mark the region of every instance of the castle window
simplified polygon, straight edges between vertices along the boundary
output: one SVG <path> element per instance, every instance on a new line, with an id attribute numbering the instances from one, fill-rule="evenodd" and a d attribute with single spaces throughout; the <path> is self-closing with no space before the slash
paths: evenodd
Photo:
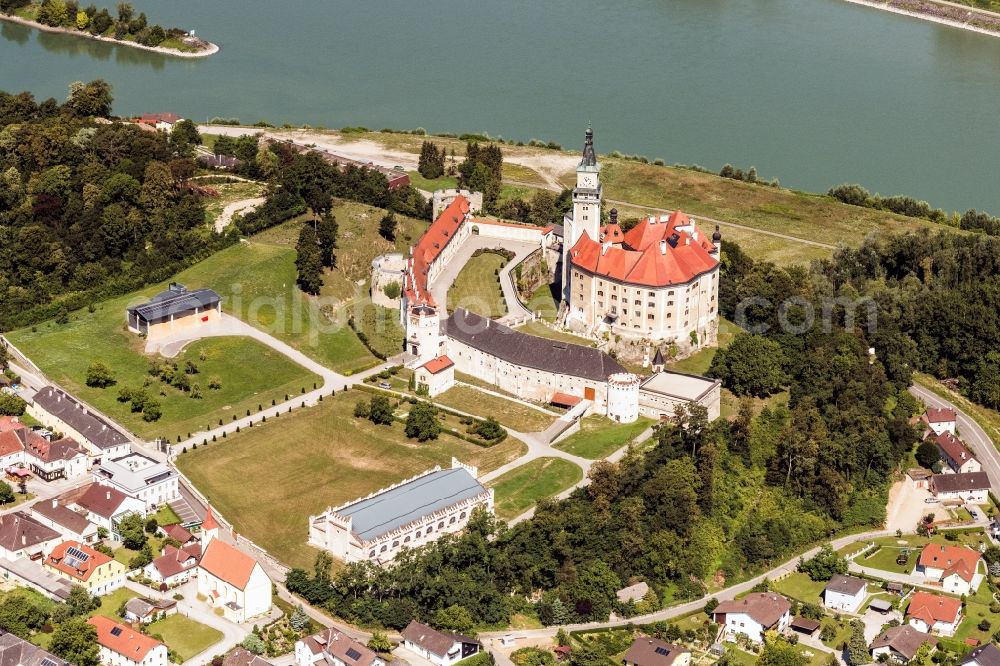
<path id="1" fill-rule="evenodd" d="M 654 298 L 655 296 L 655 292 L 649 290 L 648 295 L 650 298 Z"/>
<path id="2" fill-rule="evenodd" d="M 598 290 L 597 293 L 598 296 L 603 296 L 604 294 L 603 290 Z"/>
<path id="3" fill-rule="evenodd" d="M 452 516 L 449 520 L 449 524 L 454 524 L 456 520 L 455 516 Z"/>
<path id="4" fill-rule="evenodd" d="M 440 529 L 444 528 L 444 521 L 440 521 L 438 525 L 438 529 Z"/>
<path id="5" fill-rule="evenodd" d="M 399 542 L 400 541 L 397 540 L 393 541 L 392 546 L 394 548 L 398 548 L 399 546 Z"/>
<path id="6" fill-rule="evenodd" d="M 669 308 L 669 306 L 673 306 L 674 304 L 675 303 L 671 300 L 669 300 L 667 304 Z"/>
<path id="7" fill-rule="evenodd" d="M 648 307 L 653 308 L 655 308 L 655 302 L 652 302 L 652 301 L 648 303 Z"/>
<path id="8" fill-rule="evenodd" d="M 414 534 L 415 538 L 420 538 L 421 534 L 421 531 L 419 530 Z"/>
<path id="9" fill-rule="evenodd" d="M 411 540 L 411 538 L 412 537 L 408 536 L 404 538 L 403 543 L 409 543 Z"/>
<path id="10" fill-rule="evenodd" d="M 463 520 L 466 516 L 468 514 L 464 511 L 460 514 L 459 518 Z"/>
<path id="11" fill-rule="evenodd" d="M 387 545 L 383 545 L 380 550 L 379 552 L 384 552 L 386 551 L 388 547 Z"/>
<path id="12" fill-rule="evenodd" d="M 369 552 L 369 558 L 374 558 L 376 554 L 376 552 L 377 551 L 373 550 Z"/>
<path id="13" fill-rule="evenodd" d="M 605 307 L 604 306 L 603 300 L 598 302 L 598 307 L 601 308 Z"/>
<path id="14" fill-rule="evenodd" d="M 673 290 L 669 290 L 671 291 L 668 291 L 668 296 L 672 296 L 674 295 L 674 291 Z"/>
<path id="15" fill-rule="evenodd" d="M 612 284 L 612 291 L 617 291 L 617 285 Z"/>
<path id="16" fill-rule="evenodd" d="M 667 318 L 671 318 L 672 317 L 672 313 L 668 312 L 667 311 L 666 316 Z"/>
<path id="17" fill-rule="evenodd" d="M 612 295 L 611 298 L 612 301 L 617 301 L 618 299 L 617 295 Z"/>
<path id="18" fill-rule="evenodd" d="M 434 528 L 434 526 L 433 525 L 429 525 L 426 530 L 426 534 L 428 535 L 432 533 Z"/>
<path id="19" fill-rule="evenodd" d="M 637 299 L 634 301 L 634 305 L 639 306 L 641 306 L 642 303 L 641 300 Z"/>
<path id="20" fill-rule="evenodd" d="M 653 320 L 654 318 L 654 314 L 648 314 L 647 319 L 649 320 Z"/>

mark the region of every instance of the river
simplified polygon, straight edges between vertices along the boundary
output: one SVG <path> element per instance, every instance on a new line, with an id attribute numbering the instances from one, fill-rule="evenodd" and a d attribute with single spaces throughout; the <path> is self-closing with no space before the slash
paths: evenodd
<path id="1" fill-rule="evenodd" d="M 204 60 L 184 60 L 8 24 L 0 26 L 0 88 L 62 98 L 70 81 L 102 78 L 113 84 L 118 114 L 169 111 L 200 121 L 216 116 L 340 127 L 349 125 L 479 132 L 526 140 L 537 137 L 577 148 L 588 120 L 594 124 L 599 152 L 615 150 L 717 169 L 727 161 L 798 189 L 822 191 L 842 182 L 857 182 L 884 194 L 910 194 L 951 211 L 974 207 L 1000 214 L 997 157 L 1000 144 L 1000 39 L 831 0 L 495 0 L 486 3 L 466 0 L 299 0 L 295 2 L 230 0 L 134 1 L 155 22 L 192 28 L 223 50 Z M 113 9 L 112 0 L 94 0 Z"/>

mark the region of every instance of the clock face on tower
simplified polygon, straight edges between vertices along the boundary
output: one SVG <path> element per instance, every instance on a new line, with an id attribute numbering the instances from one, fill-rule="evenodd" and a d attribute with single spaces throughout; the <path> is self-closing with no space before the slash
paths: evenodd
<path id="1" fill-rule="evenodd" d="M 585 175 L 587 176 L 583 176 L 581 182 L 584 187 L 592 188 L 594 185 L 594 177 L 590 175 Z"/>

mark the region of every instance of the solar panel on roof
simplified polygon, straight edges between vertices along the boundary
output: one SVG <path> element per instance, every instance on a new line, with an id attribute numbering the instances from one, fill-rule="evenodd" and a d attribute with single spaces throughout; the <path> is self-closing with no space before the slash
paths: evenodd
<path id="1" fill-rule="evenodd" d="M 349 648 L 346 653 L 346 654 L 350 659 L 355 660 L 359 659 L 361 657 L 361 653 L 357 651 L 357 650 L 353 648 Z"/>
<path id="2" fill-rule="evenodd" d="M 54 661 L 46 657 L 47 658 L 43 658 L 41 662 L 41 666 L 58 666 L 57 662 Z"/>
<path id="3" fill-rule="evenodd" d="M 665 656 L 669 654 L 668 650 L 662 647 L 656 647 L 654 651 L 657 654 Z"/>
<path id="4" fill-rule="evenodd" d="M 116 637 L 121 635 L 122 633 L 122 628 L 116 626 L 111 629 L 111 635 Z"/>
<path id="5" fill-rule="evenodd" d="M 67 555 L 77 559 L 82 562 L 85 562 L 89 560 L 89 555 L 74 547 L 68 547 L 67 550 Z"/>

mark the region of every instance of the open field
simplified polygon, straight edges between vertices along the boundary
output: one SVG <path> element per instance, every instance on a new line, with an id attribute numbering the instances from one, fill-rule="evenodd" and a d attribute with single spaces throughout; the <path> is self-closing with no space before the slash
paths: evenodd
<path id="1" fill-rule="evenodd" d="M 494 318 L 500 317 L 508 312 L 496 272 L 509 261 L 504 257 L 492 252 L 484 252 L 478 256 L 471 258 L 462 269 L 448 292 L 448 310 L 453 311 L 458 307 L 463 307 L 469 311 Z"/>
<path id="2" fill-rule="evenodd" d="M 148 625 L 148 634 L 153 635 L 158 635 L 169 648 L 177 652 L 183 661 L 190 659 L 220 641 L 224 637 L 221 632 L 213 628 L 195 621 L 183 615 L 176 614 Z"/>
<path id="3" fill-rule="evenodd" d="M 525 512 L 539 499 L 553 496 L 580 481 L 583 476 L 582 469 L 570 461 L 548 457 L 535 459 L 500 476 L 490 484 L 495 489 L 495 510 L 498 516 L 506 520 L 511 519 Z"/>
<path id="4" fill-rule="evenodd" d="M 22 329 L 9 334 L 11 341 L 18 346 L 54 381 L 144 438 L 163 436 L 172 440 L 238 414 L 306 387 L 310 389 L 319 377 L 258 342 L 248 338 L 209 338 L 190 345 L 172 361 L 182 369 L 188 361 L 197 365 L 198 373 L 187 376 L 191 384 L 200 385 L 202 398 L 194 400 L 191 393 L 172 387 L 149 375 L 150 361 L 163 359 L 157 355 L 146 355 L 143 351 L 145 339 L 127 332 L 123 323 L 126 304 L 139 300 L 131 295 L 96 305 L 93 313 L 83 310 L 73 313 L 68 324 L 61 325 L 50 321 L 30 329 Z M 163 415 L 158 421 L 150 423 L 130 411 L 129 403 L 117 401 L 119 388 L 141 389 L 147 383 L 148 393 L 161 403 Z M 117 384 L 107 388 L 92 388 L 85 383 L 88 366 L 95 361 L 103 362 L 113 371 Z M 221 389 L 211 390 L 208 383 L 214 378 L 221 382 Z M 147 296 L 158 290 L 154 288 L 142 291 Z M 203 262 L 211 262 L 229 249 Z"/>
<path id="5" fill-rule="evenodd" d="M 582 419 L 580 431 L 557 443 L 554 448 L 589 459 L 602 459 L 629 443 L 653 424 L 651 419 L 640 417 L 636 422 L 629 424 L 619 424 L 601 415 L 590 415 Z"/>
<path id="6" fill-rule="evenodd" d="M 448 467 L 453 456 L 486 472 L 512 460 L 527 451 L 523 443 L 513 438 L 486 449 L 444 434 L 437 440 L 421 444 L 404 437 L 402 424 L 379 426 L 352 416 L 355 403 L 372 397 L 360 391 L 349 391 L 323 401 L 320 405 L 274 419 L 221 441 L 178 456 L 177 465 L 239 531 L 289 565 L 310 567 L 316 552 L 306 545 L 308 516 L 362 496 L 438 465 Z"/>
<path id="7" fill-rule="evenodd" d="M 779 581 L 772 581 L 771 588 L 775 591 L 802 602 L 817 604 L 822 604 L 821 595 L 828 581 L 812 581 L 806 573 L 794 572 Z"/>
<path id="8" fill-rule="evenodd" d="M 510 400 L 487 394 L 467 386 L 455 386 L 434 398 L 433 402 L 461 411 L 483 417 L 492 416 L 505 426 L 520 432 L 535 432 L 544 430 L 559 416 L 555 414 L 546 414 L 535 409 Z"/>
<path id="9" fill-rule="evenodd" d="M 405 331 L 399 320 L 399 309 L 391 309 L 373 304 L 368 296 L 353 302 L 347 306 L 347 314 L 354 319 L 356 328 L 367 337 L 370 347 L 388 358 L 403 352 L 404 346 Z"/>

